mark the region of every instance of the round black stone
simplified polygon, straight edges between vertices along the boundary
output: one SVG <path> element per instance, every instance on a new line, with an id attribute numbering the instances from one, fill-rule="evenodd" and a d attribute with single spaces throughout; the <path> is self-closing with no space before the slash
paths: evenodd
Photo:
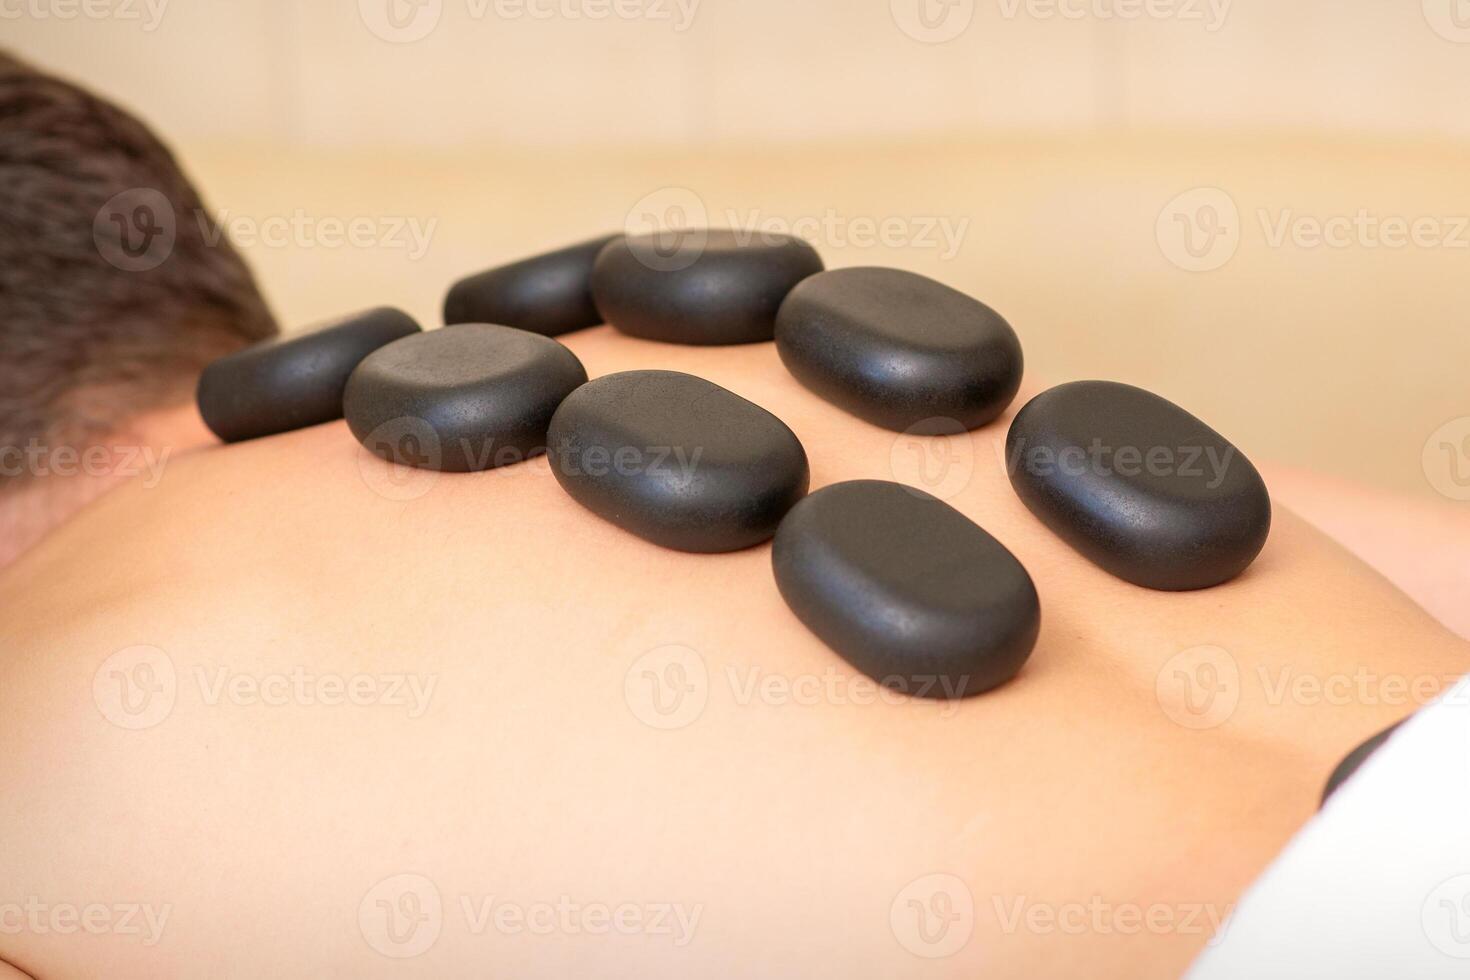
<path id="1" fill-rule="evenodd" d="M 1002 544 L 950 505 L 916 489 L 886 481 L 858 480 L 825 487 L 798 503 L 782 521 L 773 545 L 773 568 L 777 586 L 792 611 L 815 634 L 862 673 L 886 685 L 917 696 L 946 699 L 976 695 L 1012 679 L 1028 659 L 1040 630 L 1038 594 L 1025 568 Z"/>
<path id="2" fill-rule="evenodd" d="M 444 306 L 445 324 L 474 323 L 503 324 L 550 337 L 603 323 L 591 296 L 590 279 L 594 261 L 601 250 L 617 236 L 609 235 L 479 273 L 456 282 L 448 292 Z"/>
<path id="3" fill-rule="evenodd" d="M 418 324 L 404 312 L 389 308 L 377 308 L 357 314 L 307 334 L 261 343 L 229 355 L 206 366 L 200 377 L 195 397 L 204 422 L 224 442 L 235 442 L 294 430 L 341 419 L 343 392 L 349 376 L 363 358 L 386 344 L 420 331 Z"/>
<path id="4" fill-rule="evenodd" d="M 1128 385 L 1104 381 L 1080 381 L 1053 388 L 1032 399 L 1015 417 L 1007 437 L 1007 466 L 1014 491 L 1039 519 L 1083 555 L 1118 578 L 1153 589 L 1179 591 L 1212 587 L 1238 575 L 1252 562 L 1265 543 L 1270 528 L 1271 505 L 1267 488 L 1254 466 L 1231 443 L 1193 415 L 1153 393 Z"/>
<path id="5" fill-rule="evenodd" d="M 850 268 L 815 274 L 795 287 L 781 305 L 774 335 L 782 361 L 796 379 L 823 398 L 866 421 L 896 431 L 954 431 L 954 422 L 969 430 L 991 422 L 1007 408 L 1020 387 L 1023 370 L 1022 348 L 1014 331 L 1002 317 L 983 303 L 934 280 L 901 270 L 882 268 Z"/>
<path id="6" fill-rule="evenodd" d="M 351 431 L 370 451 L 397 463 L 452 472 L 466 472 L 513 464 L 545 450 L 547 425 L 560 402 L 587 379 L 583 366 L 570 350 L 548 337 L 499 325 L 459 324 L 402 339 L 367 356 L 348 380 L 343 407 Z"/>
<path id="7" fill-rule="evenodd" d="M 795 237 L 758 232 L 740 233 L 725 229 L 696 229 L 615 239 L 602 250 L 593 269 L 592 288 L 597 307 L 607 322 L 626 334 L 650 340 L 693 345 L 729 345 L 772 340 L 777 310 L 794 285 L 824 268 L 818 254 L 810 245 Z"/>
<path id="8" fill-rule="evenodd" d="M 1325 786 L 1321 801 L 1324 806 L 1329 797 L 1360 768 L 1397 730 L 1408 719 L 1404 719 L 1385 730 L 1371 737 L 1349 753 L 1331 774 Z"/>
<path id="9" fill-rule="evenodd" d="M 601 517 L 653 543 L 683 551 L 710 553 L 740 550 L 770 539 L 788 509 L 805 494 L 809 479 L 807 457 L 797 437 L 782 421 L 764 409 L 705 379 L 671 371 L 643 370 L 607 375 L 579 388 L 564 401 L 550 423 L 549 448 L 553 473 L 570 496 Z"/>

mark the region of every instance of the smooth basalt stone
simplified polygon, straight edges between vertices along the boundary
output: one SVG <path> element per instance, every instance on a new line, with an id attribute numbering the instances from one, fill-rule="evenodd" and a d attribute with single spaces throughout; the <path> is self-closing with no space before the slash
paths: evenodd
<path id="1" fill-rule="evenodd" d="M 1211 587 L 1239 575 L 1253 560 L 1266 542 L 1271 520 L 1271 504 L 1265 484 L 1251 462 L 1228 441 L 1197 418 L 1167 400 L 1137 387 L 1106 381 L 1081 381 L 1055 387 L 1033 398 L 1016 416 L 1007 435 L 1007 466 L 1014 489 L 1032 513 L 1080 553 L 1115 576 L 1150 589 L 1177 591 Z"/>
<path id="2" fill-rule="evenodd" d="M 1346 756 L 1329 777 L 1320 804 L 1324 805 L 1334 792 L 1355 773 L 1397 730 L 1408 719 L 1404 719 L 1385 730 L 1369 738 Z"/>
<path id="3" fill-rule="evenodd" d="M 456 282 L 448 292 L 444 306 L 445 324 L 474 323 L 503 324 L 550 337 L 603 323 L 591 296 L 590 277 L 597 254 L 618 235 L 608 235 L 476 274 Z"/>
<path id="4" fill-rule="evenodd" d="M 342 395 L 349 376 L 363 358 L 386 344 L 420 331 L 419 325 L 404 312 L 384 307 L 366 311 L 306 334 L 258 344 L 214 361 L 203 370 L 197 388 L 197 403 L 205 424 L 224 442 L 236 442 L 312 426 L 342 418 Z"/>
<path id="5" fill-rule="evenodd" d="M 793 376 L 824 399 L 865 420 L 888 429 L 927 434 L 953 431 L 954 421 L 969 430 L 991 422 L 1008 407 L 1020 387 L 1023 371 L 1022 347 L 1014 331 L 1000 315 L 981 302 L 934 280 L 901 270 L 882 268 L 847 268 L 814 275 L 796 286 L 783 302 L 777 318 L 775 338 L 782 361 Z"/>
<path id="6" fill-rule="evenodd" d="M 817 251 L 799 238 L 752 231 L 748 235 L 725 229 L 696 229 L 615 239 L 599 254 L 591 277 L 594 299 L 605 320 L 624 333 L 644 339 L 692 345 L 728 345 L 772 340 L 777 310 L 794 285 L 824 268 Z"/>
<path id="7" fill-rule="evenodd" d="M 466 472 L 513 464 L 545 450 L 547 425 L 560 402 L 587 379 L 582 363 L 565 346 L 545 336 L 499 325 L 460 324 L 408 337 L 380 349 L 362 361 L 349 380 L 344 397 L 344 412 L 352 432 L 369 450 L 394 462 L 451 472 Z"/>
<path id="8" fill-rule="evenodd" d="M 740 550 L 770 539 L 784 514 L 805 494 L 810 478 L 806 454 L 794 433 L 778 417 L 727 390 L 698 377 L 670 371 L 642 370 L 607 375 L 579 388 L 562 403 L 551 422 L 548 447 L 554 475 L 571 497 L 610 522 L 653 543 L 682 551 L 710 553 Z"/>
<path id="9" fill-rule="evenodd" d="M 1014 677 L 1028 659 L 1040 630 L 1038 594 L 1025 568 L 1002 544 L 950 505 L 917 489 L 886 481 L 860 480 L 827 486 L 798 503 L 782 521 L 773 545 L 773 568 L 778 589 L 796 616 L 815 634 L 862 673 L 889 686 L 923 698 L 958 698 L 982 693 Z"/>

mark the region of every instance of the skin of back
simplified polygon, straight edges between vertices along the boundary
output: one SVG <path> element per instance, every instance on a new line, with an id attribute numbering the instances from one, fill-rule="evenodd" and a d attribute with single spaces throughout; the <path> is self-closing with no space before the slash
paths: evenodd
<path id="1" fill-rule="evenodd" d="M 1410 713 L 1466 669 L 1467 647 L 1365 565 L 1279 504 L 1265 551 L 1241 578 L 1207 591 L 1166 595 L 1131 586 L 1089 565 L 1033 518 L 1008 487 L 1002 443 L 1013 412 L 971 435 L 926 443 L 861 423 L 806 391 L 782 369 L 772 344 L 713 350 L 638 342 L 601 327 L 564 338 L 592 375 L 659 367 L 701 375 L 776 413 L 804 442 L 815 489 L 840 480 L 941 478 L 948 501 L 1001 540 L 1028 568 L 1042 597 L 1042 635 L 1016 680 L 961 704 L 882 696 L 804 629 L 780 600 L 767 546 L 720 556 L 681 554 L 640 541 L 579 507 L 555 483 L 545 459 L 472 475 L 402 473 L 363 453 L 342 422 L 175 459 L 155 487 L 135 480 L 99 500 L 0 576 L 0 906 L 30 902 L 49 913 L 0 930 L 0 957 L 34 977 L 429 976 L 1173 977 L 1182 973 L 1248 886 L 1315 810 L 1327 775 L 1352 746 Z M 421 951 L 375 931 L 397 909 L 429 923 Z M 50 911 L 106 905 L 107 928 L 60 930 Z M 114 682 L 152 684 L 154 718 L 128 715 Z M 647 685 L 668 675 L 695 701 L 673 718 Z M 909 927 L 914 909 L 955 932 L 952 949 Z M 955 879 L 970 903 L 934 902 L 933 882 Z M 117 924 L 121 906 L 139 908 L 133 931 Z"/>

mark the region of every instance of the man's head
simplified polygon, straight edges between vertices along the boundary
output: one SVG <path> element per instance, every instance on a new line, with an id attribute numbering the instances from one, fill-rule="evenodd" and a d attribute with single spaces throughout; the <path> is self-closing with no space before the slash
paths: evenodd
<path id="1" fill-rule="evenodd" d="M 205 213 L 201 199 L 166 148 L 140 121 L 108 102 L 31 67 L 0 51 L 0 508 L 11 495 L 37 492 L 46 473 L 32 463 L 58 447 L 78 452 L 125 429 L 132 419 L 188 400 L 200 369 L 216 357 L 277 333 L 277 327 L 247 267 Z"/>

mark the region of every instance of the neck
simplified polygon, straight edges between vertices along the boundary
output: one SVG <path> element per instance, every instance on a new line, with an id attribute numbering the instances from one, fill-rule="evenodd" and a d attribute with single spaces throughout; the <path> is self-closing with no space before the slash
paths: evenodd
<path id="1" fill-rule="evenodd" d="M 135 480 L 150 488 L 162 479 L 168 463 L 182 454 L 217 442 L 204 425 L 192 402 L 136 416 L 107 436 L 90 440 L 84 445 L 65 445 L 40 443 L 0 448 L 0 470 L 13 485 L 0 490 L 0 568 L 9 564 L 93 500 L 122 483 Z"/>

